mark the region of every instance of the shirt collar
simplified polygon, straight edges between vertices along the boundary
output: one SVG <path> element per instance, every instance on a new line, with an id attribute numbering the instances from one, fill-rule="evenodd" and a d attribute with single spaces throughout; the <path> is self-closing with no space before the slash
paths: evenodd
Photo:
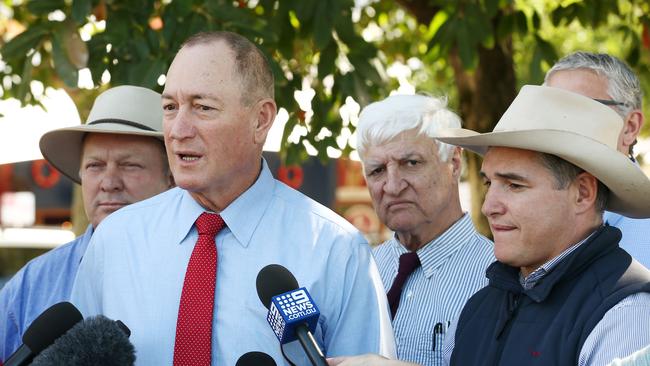
<path id="1" fill-rule="evenodd" d="M 251 238 L 258 225 L 271 202 L 275 188 L 275 181 L 265 160 L 262 158 L 262 169 L 258 178 L 254 184 L 220 213 L 222 217 L 237 240 L 244 247 L 248 247 Z"/>
<path id="2" fill-rule="evenodd" d="M 223 210 L 220 214 L 227 226 L 226 230 L 229 230 L 243 247 L 247 247 L 254 232 L 271 201 L 275 187 L 275 181 L 265 160 L 262 158 L 262 168 L 260 174 L 254 184 L 245 191 Z M 180 205 L 179 228 L 177 242 L 181 242 L 189 233 L 199 215 L 206 211 L 187 191 L 183 190 L 183 194 Z"/>
<path id="3" fill-rule="evenodd" d="M 557 256 L 548 261 L 524 278 L 520 271 L 519 277 L 519 281 L 524 289 L 528 290 L 534 287 L 540 279 L 541 279 L 545 276 L 565 258 L 570 254 L 576 250 L 596 233 L 600 228 L 595 230 L 589 235 L 584 239 L 575 244 L 568 248 Z"/>
<path id="4" fill-rule="evenodd" d="M 439 236 L 428 243 L 417 251 L 425 277 L 429 279 L 439 267 L 463 247 L 476 232 L 470 217 L 468 213 L 466 213 L 448 229 Z M 394 247 L 397 251 L 398 256 L 408 251 L 399 241 L 395 234 L 393 238 Z"/>

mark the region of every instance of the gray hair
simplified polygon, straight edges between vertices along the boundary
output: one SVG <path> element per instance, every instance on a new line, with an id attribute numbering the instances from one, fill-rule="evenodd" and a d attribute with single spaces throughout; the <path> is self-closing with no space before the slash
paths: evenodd
<path id="1" fill-rule="evenodd" d="M 359 122 L 357 128 L 357 147 L 359 155 L 363 158 L 369 146 L 381 144 L 391 140 L 404 131 L 416 130 L 421 134 L 434 138 L 438 130 L 442 128 L 461 128 L 461 119 L 447 108 L 447 98 L 438 98 L 422 95 L 393 95 L 381 101 L 372 103 L 363 109 L 359 117 Z M 434 140 L 438 147 L 438 153 L 440 161 L 447 162 L 455 146 Z"/>
<path id="2" fill-rule="evenodd" d="M 539 157 L 542 164 L 553 176 L 555 180 L 555 189 L 560 190 L 567 189 L 572 182 L 576 179 L 578 175 L 586 171 L 581 168 L 555 155 L 539 152 Z M 606 207 L 609 194 L 609 190 L 599 179 L 598 181 L 597 192 L 595 202 L 595 208 L 598 213 L 603 213 Z"/>
<path id="3" fill-rule="evenodd" d="M 606 78 L 608 85 L 607 92 L 612 99 L 625 103 L 625 106 L 616 106 L 615 110 L 625 119 L 630 112 L 635 109 L 641 109 L 642 105 L 643 91 L 640 85 L 639 79 L 626 63 L 615 57 L 607 54 L 579 51 L 568 55 L 559 60 L 553 66 L 546 74 L 544 84 L 546 84 L 548 80 L 555 72 L 565 70 L 586 69 L 591 70 L 597 74 Z"/>
<path id="4" fill-rule="evenodd" d="M 234 57 L 236 71 L 241 79 L 243 88 L 242 99 L 246 105 L 256 102 L 255 98 L 274 98 L 274 79 L 270 64 L 268 59 L 260 49 L 252 42 L 245 37 L 236 33 L 225 31 L 212 31 L 210 32 L 202 32 L 195 34 L 186 40 L 181 46 L 181 48 L 209 44 L 221 41 L 225 43 L 232 50 Z"/>

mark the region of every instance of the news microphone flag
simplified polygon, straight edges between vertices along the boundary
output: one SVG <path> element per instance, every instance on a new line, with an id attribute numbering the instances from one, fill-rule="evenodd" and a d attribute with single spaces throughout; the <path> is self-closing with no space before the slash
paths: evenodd
<path id="1" fill-rule="evenodd" d="M 267 319 L 276 336 L 281 344 L 285 344 L 293 341 L 297 339 L 296 327 L 306 325 L 311 333 L 315 331 L 320 313 L 316 305 L 306 289 L 302 287 L 295 290 L 276 295 L 271 298 L 271 303 Z"/>

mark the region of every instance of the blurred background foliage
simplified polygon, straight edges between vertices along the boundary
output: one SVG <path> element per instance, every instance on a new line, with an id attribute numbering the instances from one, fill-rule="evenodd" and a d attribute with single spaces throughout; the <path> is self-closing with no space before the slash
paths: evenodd
<path id="1" fill-rule="evenodd" d="M 38 104 L 47 87 L 64 88 L 76 103 L 83 121 L 96 95 L 107 87 L 123 84 L 141 85 L 160 91 L 164 82 L 164 75 L 178 47 L 189 35 L 206 30 L 230 30 L 249 37 L 269 56 L 275 73 L 277 103 L 286 113 L 281 155 L 288 164 L 303 161 L 310 151 L 323 159 L 353 153 L 356 116 L 360 108 L 393 92 L 416 92 L 448 96 L 450 104 L 463 118 L 465 127 L 481 131 L 491 130 L 523 84 L 541 84 L 545 72 L 559 57 L 576 50 L 606 52 L 626 60 L 638 73 L 646 91 L 650 91 L 650 3 L 646 1 L 622 0 L 356 0 L 31 0 L 3 0 L 0 4 L 0 73 L 2 98 L 17 98 L 25 104 Z M 467 154 L 467 178 L 472 185 L 472 209 L 475 221 L 483 233 L 489 232 L 479 210 L 484 194 L 477 172 L 480 166 L 480 157 Z M 81 83 L 80 74 L 93 81 Z"/>

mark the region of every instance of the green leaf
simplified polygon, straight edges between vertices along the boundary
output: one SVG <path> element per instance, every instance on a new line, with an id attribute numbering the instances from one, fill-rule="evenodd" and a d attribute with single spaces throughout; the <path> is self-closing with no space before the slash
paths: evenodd
<path id="1" fill-rule="evenodd" d="M 335 68 L 335 62 L 338 55 L 338 48 L 335 42 L 330 42 L 328 46 L 320 53 L 320 57 L 318 67 L 318 76 L 321 78 L 333 73 Z"/>
<path id="2" fill-rule="evenodd" d="M 502 40 L 509 36 L 513 32 L 514 28 L 514 16 L 510 14 L 504 14 L 499 20 L 497 26 L 496 32 L 496 36 L 498 40 Z"/>
<path id="3" fill-rule="evenodd" d="M 16 98 L 23 102 L 25 101 L 32 77 L 32 70 L 33 68 L 32 63 L 32 59 L 33 55 L 25 58 L 23 65 L 23 70 L 21 78 L 21 83 L 17 85 Z"/>
<path id="4" fill-rule="evenodd" d="M 295 12 L 298 19 L 302 24 L 307 24 L 311 22 L 314 16 L 319 5 L 326 1 L 299 1 L 296 5 Z"/>
<path id="5" fill-rule="evenodd" d="M 537 31 L 540 29 L 541 25 L 541 19 L 537 11 L 535 11 L 534 10 L 532 19 L 533 27 L 533 31 Z"/>
<path id="6" fill-rule="evenodd" d="M 538 35 L 535 35 L 536 45 L 536 52 L 540 52 L 539 53 L 540 60 L 543 60 L 550 64 L 552 64 L 556 62 L 558 58 L 557 52 L 554 47 L 551 43 L 545 40 Z"/>
<path id="7" fill-rule="evenodd" d="M 25 57 L 29 50 L 37 48 L 37 46 L 41 41 L 51 30 L 43 24 L 39 24 L 29 28 L 12 39 L 0 49 L 0 53 L 5 61 L 8 61 L 17 58 Z"/>
<path id="8" fill-rule="evenodd" d="M 192 1 L 186 0 L 176 0 L 178 1 L 173 1 L 165 8 L 165 13 L 169 12 L 170 15 L 178 18 L 176 19 L 181 19 L 189 15 L 192 11 Z"/>
<path id="9" fill-rule="evenodd" d="M 78 71 L 70 62 L 66 54 L 62 39 L 61 32 L 56 32 L 52 40 L 52 57 L 54 64 L 55 71 L 68 87 L 75 88 L 77 87 L 78 79 Z"/>
<path id="10" fill-rule="evenodd" d="M 92 0 L 74 0 L 72 4 L 72 19 L 81 24 L 85 23 L 86 19 L 90 14 L 92 9 Z"/>
<path id="11" fill-rule="evenodd" d="M 458 22 L 456 18 L 452 16 L 447 19 L 440 27 L 429 42 L 428 45 L 428 49 L 432 49 L 434 46 L 439 45 L 443 53 L 446 53 L 451 46 L 455 40 L 454 36 L 457 30 L 458 26 Z"/>
<path id="12" fill-rule="evenodd" d="M 45 15 L 52 12 L 56 10 L 63 9 L 65 6 L 65 0 L 32 0 L 27 2 L 26 6 L 29 11 L 35 15 Z"/>
<path id="13" fill-rule="evenodd" d="M 335 21 L 334 17 L 335 11 L 329 7 L 333 5 L 331 1 L 327 0 L 320 0 L 318 4 L 317 16 L 315 17 L 313 30 L 314 42 L 317 49 L 324 49 L 332 39 L 332 32 Z"/>
<path id="14" fill-rule="evenodd" d="M 471 42 L 469 31 L 466 27 L 460 27 L 458 28 L 456 45 L 459 52 L 459 56 L 462 62 L 463 68 L 468 69 L 474 69 L 477 61 L 476 58 L 475 44 Z"/>
<path id="15" fill-rule="evenodd" d="M 161 74 L 163 74 L 166 70 L 165 71 L 166 61 L 159 59 L 157 59 L 152 62 L 151 60 L 146 60 L 142 62 L 139 68 L 142 72 L 141 75 L 136 76 L 137 78 L 136 84 L 152 89 L 158 87 L 157 81 Z"/>
<path id="16" fill-rule="evenodd" d="M 640 58 L 640 49 L 638 45 L 638 44 L 633 47 L 632 48 L 626 58 L 627 63 L 632 67 L 636 66 L 639 62 Z"/>
<path id="17" fill-rule="evenodd" d="M 142 38 L 136 38 L 132 42 L 137 55 L 139 59 L 147 59 L 150 54 L 149 44 L 148 43 L 146 39 Z"/>
<path id="18" fill-rule="evenodd" d="M 488 19 L 493 17 L 494 16 L 495 16 L 499 8 L 499 1 L 501 0 L 485 0 L 485 11 Z"/>
<path id="19" fill-rule="evenodd" d="M 515 22 L 517 30 L 520 35 L 524 35 L 528 33 L 528 24 L 526 15 L 523 11 L 519 11 L 515 13 Z"/>
<path id="20" fill-rule="evenodd" d="M 555 9 L 551 14 L 551 21 L 554 27 L 558 27 L 565 19 L 565 17 L 567 13 L 565 8 L 561 6 Z"/>
<path id="21" fill-rule="evenodd" d="M 541 67 L 542 56 L 539 48 L 535 46 L 532 59 L 529 65 L 530 80 L 530 84 L 541 84 L 544 76 Z"/>

